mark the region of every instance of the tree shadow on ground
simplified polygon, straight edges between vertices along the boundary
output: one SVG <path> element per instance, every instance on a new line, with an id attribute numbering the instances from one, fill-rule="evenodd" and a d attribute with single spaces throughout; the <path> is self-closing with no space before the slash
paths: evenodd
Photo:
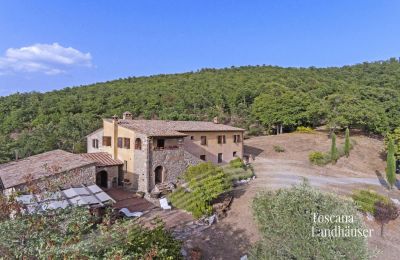
<path id="1" fill-rule="evenodd" d="M 232 190 L 231 192 L 230 190 L 230 194 L 235 198 L 233 199 L 237 199 L 239 198 L 243 195 L 244 195 L 246 191 L 246 187 L 249 185 L 247 184 L 239 186 L 238 186 L 233 189 Z"/>
<path id="2" fill-rule="evenodd" d="M 397 178 L 395 182 L 395 186 L 399 191 L 400 189 L 400 182 Z"/>
<path id="3" fill-rule="evenodd" d="M 387 189 L 391 189 L 390 188 L 387 182 L 383 176 L 380 171 L 376 170 L 375 172 L 381 185 Z"/>
<path id="4" fill-rule="evenodd" d="M 244 154 L 248 154 L 253 156 L 255 157 L 259 155 L 265 151 L 259 148 L 247 145 L 244 145 Z"/>
<path id="5" fill-rule="evenodd" d="M 379 150 L 379 158 L 385 161 L 386 161 L 387 157 L 387 152 L 385 150 L 381 150 L 380 152 Z"/>
<path id="6" fill-rule="evenodd" d="M 201 251 L 202 259 L 239 259 L 249 251 L 251 247 L 250 239 L 243 229 L 238 229 L 230 224 L 226 223 L 218 223 L 198 234 L 191 235 L 193 236 L 185 241 L 185 246 L 190 252 L 190 248 L 199 248 Z"/>

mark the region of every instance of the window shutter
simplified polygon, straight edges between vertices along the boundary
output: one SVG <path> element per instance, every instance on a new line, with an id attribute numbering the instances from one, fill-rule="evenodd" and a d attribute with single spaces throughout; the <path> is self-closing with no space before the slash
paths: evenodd
<path id="1" fill-rule="evenodd" d="M 130 149 L 130 138 L 124 138 L 124 148 L 129 149 Z"/>
<path id="2" fill-rule="evenodd" d="M 106 146 L 111 146 L 111 137 L 109 136 L 103 136 L 103 145 Z"/>

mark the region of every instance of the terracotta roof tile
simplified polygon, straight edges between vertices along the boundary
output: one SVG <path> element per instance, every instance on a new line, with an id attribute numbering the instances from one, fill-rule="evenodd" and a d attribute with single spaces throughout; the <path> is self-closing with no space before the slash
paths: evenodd
<path id="1" fill-rule="evenodd" d="M 119 127 L 120 126 L 145 134 L 149 136 L 184 136 L 188 135 L 184 132 L 198 132 L 203 131 L 207 132 L 224 131 L 245 131 L 243 129 L 222 124 L 217 124 L 212 122 L 198 121 L 178 121 L 156 120 L 123 120 L 118 120 Z M 112 122 L 112 119 L 104 119 L 109 122 Z"/>
<path id="2" fill-rule="evenodd" d="M 55 150 L 32 156 L 16 161 L 14 161 L 0 165 L 0 178 L 5 189 L 26 183 L 25 177 L 29 174 L 32 176 L 32 180 L 37 180 L 41 178 L 79 168 L 85 166 L 94 165 L 94 162 L 83 157 L 77 154 L 70 153 L 62 150 Z"/>
<path id="3" fill-rule="evenodd" d="M 105 166 L 111 166 L 122 165 L 123 163 L 122 161 L 113 159 L 112 158 L 108 153 L 104 152 L 98 152 L 96 153 L 91 153 L 79 154 L 83 157 L 94 162 L 96 162 L 96 166 L 104 167 Z"/>

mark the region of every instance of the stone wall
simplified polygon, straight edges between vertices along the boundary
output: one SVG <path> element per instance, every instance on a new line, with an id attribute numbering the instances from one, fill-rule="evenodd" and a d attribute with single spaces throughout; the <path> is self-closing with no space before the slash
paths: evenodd
<path id="1" fill-rule="evenodd" d="M 59 187 L 63 187 L 75 185 L 80 185 L 85 184 L 87 185 L 96 183 L 96 168 L 93 164 L 92 166 L 81 167 L 65 172 L 59 173 L 45 177 L 39 180 L 34 181 L 35 185 L 40 191 L 49 190 L 54 190 Z M 27 189 L 26 185 L 19 185 L 12 190 L 18 190 L 22 191 Z"/>
<path id="2" fill-rule="evenodd" d="M 201 163 L 205 162 L 194 155 L 187 151 L 184 151 L 184 159 L 186 167 L 193 166 L 191 165 L 196 165 L 200 163 Z"/>
<path id="3" fill-rule="evenodd" d="M 107 188 L 109 188 L 113 187 L 113 181 L 115 177 L 115 181 L 116 179 L 115 185 L 118 185 L 118 177 L 119 169 L 120 167 L 116 165 L 116 166 L 98 167 L 96 167 L 96 173 L 98 173 L 102 171 L 106 171 L 107 173 Z"/>
<path id="4" fill-rule="evenodd" d="M 188 166 L 197 164 L 201 161 L 196 158 L 181 147 L 177 149 L 163 150 L 158 150 L 152 151 L 151 164 L 151 170 L 149 182 L 151 191 L 154 187 L 155 183 L 155 169 L 159 166 L 163 166 L 163 182 L 176 182 L 178 177 L 185 172 Z"/>
<path id="5" fill-rule="evenodd" d="M 154 140 L 142 134 L 136 133 L 136 137 L 142 138 L 142 150 L 134 150 L 134 171 L 132 176 L 137 176 L 137 180 L 131 181 L 134 185 L 132 189 L 145 192 L 146 193 L 150 192 L 155 187 L 155 169 L 159 166 L 163 167 L 163 182 L 176 182 L 178 177 L 185 172 L 185 171 L 189 166 L 198 164 L 203 162 L 203 161 L 183 148 L 185 147 L 177 142 L 178 148 L 174 149 L 153 150 L 153 144 Z"/>
<path id="6" fill-rule="evenodd" d="M 134 172 L 132 173 L 132 177 L 133 189 L 137 189 L 138 191 L 147 192 L 149 191 L 149 185 L 148 181 L 149 173 L 149 145 L 151 141 L 146 135 L 138 133 L 134 133 L 136 134 L 136 138 L 140 138 L 142 142 L 142 150 L 134 150 Z"/>

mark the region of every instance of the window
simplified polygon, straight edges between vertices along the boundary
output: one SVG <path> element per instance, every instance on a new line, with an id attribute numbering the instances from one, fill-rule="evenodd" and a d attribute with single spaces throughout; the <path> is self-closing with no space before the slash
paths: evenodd
<path id="1" fill-rule="evenodd" d="M 204 161 L 206 161 L 206 155 L 200 155 L 200 159 Z"/>
<path id="2" fill-rule="evenodd" d="M 157 139 L 157 148 L 164 148 L 165 144 L 165 140 L 163 139 Z"/>
<path id="3" fill-rule="evenodd" d="M 201 136 L 201 145 L 207 145 L 207 137 L 205 136 Z"/>
<path id="4" fill-rule="evenodd" d="M 119 137 L 118 136 L 117 142 L 117 146 L 118 148 L 122 148 L 123 146 L 123 138 Z"/>
<path id="5" fill-rule="evenodd" d="M 192 136 L 191 135 L 190 140 L 194 140 L 194 136 Z"/>
<path id="6" fill-rule="evenodd" d="M 233 157 L 236 157 L 237 156 L 237 152 L 235 150 L 233 153 Z"/>
<path id="7" fill-rule="evenodd" d="M 92 147 L 98 149 L 99 147 L 99 140 L 97 139 L 92 139 Z"/>
<path id="8" fill-rule="evenodd" d="M 135 141 L 135 149 L 137 150 L 141 150 L 142 148 L 142 142 L 140 138 L 136 138 Z"/>
<path id="9" fill-rule="evenodd" d="M 234 137 L 234 143 L 240 143 L 241 141 L 241 135 L 236 135 L 232 136 Z"/>
<path id="10" fill-rule="evenodd" d="M 110 136 L 103 136 L 103 145 L 106 146 L 111 146 L 111 140 L 112 140 Z"/>
<path id="11" fill-rule="evenodd" d="M 0 180 L 0 191 L 1 193 L 4 189 L 4 186 L 1 180 L 1 177 Z"/>
<path id="12" fill-rule="evenodd" d="M 130 138 L 124 138 L 124 148 L 129 149 L 130 149 Z"/>
<path id="13" fill-rule="evenodd" d="M 226 139 L 225 135 L 219 135 L 218 138 L 218 144 L 225 144 L 226 143 Z"/>
<path id="14" fill-rule="evenodd" d="M 223 158 L 223 154 L 222 153 L 218 153 L 218 163 L 222 163 Z"/>

